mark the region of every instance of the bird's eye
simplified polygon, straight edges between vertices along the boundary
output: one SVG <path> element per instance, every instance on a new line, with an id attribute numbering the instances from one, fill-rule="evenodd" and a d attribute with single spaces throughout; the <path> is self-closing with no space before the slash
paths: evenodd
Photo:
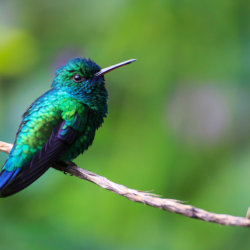
<path id="1" fill-rule="evenodd" d="M 73 81 L 77 83 L 79 83 L 83 81 L 85 79 L 83 77 L 77 74 L 76 73 L 73 77 Z"/>

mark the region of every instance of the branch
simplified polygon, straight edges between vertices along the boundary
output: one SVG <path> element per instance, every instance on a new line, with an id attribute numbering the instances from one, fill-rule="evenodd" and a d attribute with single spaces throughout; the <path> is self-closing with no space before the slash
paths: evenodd
<path id="1" fill-rule="evenodd" d="M 121 196 L 123 196 L 132 201 L 142 203 L 147 205 L 174 213 L 178 213 L 187 217 L 194 218 L 223 225 L 234 226 L 246 227 L 250 227 L 249 208 L 247 214 L 247 218 L 242 217 L 238 217 L 224 214 L 219 214 L 208 212 L 202 209 L 197 208 L 190 205 L 183 204 L 176 200 L 160 198 L 156 195 L 149 193 L 143 192 L 128 188 L 124 186 L 113 182 L 104 177 L 100 176 L 96 174 L 73 165 L 68 164 L 65 170 L 65 166 L 61 168 L 57 165 L 56 169 L 66 172 L 74 176 L 91 182 L 103 188 L 113 192 Z M 0 141 L 0 151 L 7 153 L 9 153 L 13 145 Z"/>

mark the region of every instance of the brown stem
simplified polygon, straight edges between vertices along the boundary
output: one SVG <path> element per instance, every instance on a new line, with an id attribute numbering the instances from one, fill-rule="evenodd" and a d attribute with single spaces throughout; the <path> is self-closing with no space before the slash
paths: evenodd
<path id="1" fill-rule="evenodd" d="M 223 225 L 235 226 L 246 227 L 250 227 L 250 218 L 239 217 L 225 214 L 218 214 L 209 212 L 202 209 L 197 208 L 190 205 L 183 204 L 176 200 L 160 198 L 157 195 L 128 188 L 122 185 L 113 182 L 104 177 L 98 175 L 87 170 L 83 169 L 69 163 L 65 170 L 65 165 L 61 170 L 59 165 L 56 169 L 66 172 L 74 176 L 91 182 L 103 188 L 113 192 L 119 195 L 123 196 L 132 201 L 141 203 L 157 208 L 171 212 L 181 214 L 187 217 L 198 219 L 209 222 L 212 222 Z M 0 151 L 7 153 L 9 153 L 13 145 L 0 141 Z"/>

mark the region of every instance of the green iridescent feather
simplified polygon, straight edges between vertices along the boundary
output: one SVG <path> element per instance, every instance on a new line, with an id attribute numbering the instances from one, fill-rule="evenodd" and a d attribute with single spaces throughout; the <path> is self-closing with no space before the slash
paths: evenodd
<path id="1" fill-rule="evenodd" d="M 23 120 L 18 131 L 15 145 L 4 168 L 10 171 L 22 166 L 31 160 L 34 154 L 40 151 L 42 147 L 49 138 L 53 128 L 63 120 L 66 120 L 65 127 L 70 126 L 76 129 L 81 133 L 85 127 L 85 133 L 78 138 L 74 144 L 69 147 L 69 148 L 61 158 L 69 161 L 75 158 L 86 149 L 93 141 L 96 129 L 102 124 L 103 118 L 107 112 L 107 92 L 104 86 L 104 82 L 103 78 L 91 84 L 88 79 L 85 84 L 76 83 L 70 79 L 77 73 L 87 79 L 100 70 L 99 66 L 89 60 L 77 58 L 71 61 L 57 71 L 57 75 L 52 85 L 54 88 L 49 91 L 36 100 L 29 108 L 23 116 Z M 75 121 L 76 114 L 80 117 L 81 122 L 76 128 Z M 90 112 L 89 116 L 90 120 L 87 120 L 88 112 Z"/>
<path id="2" fill-rule="evenodd" d="M 67 146 L 67 150 L 65 150 L 58 160 L 70 161 L 75 158 L 92 144 L 95 134 L 96 129 L 100 127 L 107 112 L 107 93 L 103 76 L 97 78 L 93 77 L 96 72 L 100 71 L 101 68 L 91 60 L 77 58 L 70 61 L 64 66 L 57 70 L 56 76 L 52 85 L 52 89 L 47 92 L 36 100 L 23 115 L 22 122 L 19 127 L 14 145 L 9 157 L 4 165 L 3 169 L 10 172 L 23 167 L 31 161 L 34 155 L 38 153 L 49 139 L 54 128 L 64 120 L 64 124 L 60 132 L 62 136 L 66 133 L 68 128 L 72 128 L 78 132 L 78 136 L 72 144 Z M 81 76 L 82 82 L 75 82 L 73 79 L 74 75 Z"/>
<path id="3" fill-rule="evenodd" d="M 86 150 L 93 142 L 96 130 L 101 126 L 107 113 L 107 103 L 108 95 L 105 87 L 104 74 L 114 69 L 130 63 L 135 60 L 129 60 L 119 64 L 103 69 L 102 69 L 93 61 L 82 58 L 76 58 L 71 60 L 65 65 L 58 69 L 51 89 L 36 100 L 27 110 L 24 114 L 16 136 L 13 148 L 0 173 L 0 197 L 5 197 L 15 193 L 23 189 L 32 183 L 51 167 L 55 163 L 60 162 L 71 161 Z"/>

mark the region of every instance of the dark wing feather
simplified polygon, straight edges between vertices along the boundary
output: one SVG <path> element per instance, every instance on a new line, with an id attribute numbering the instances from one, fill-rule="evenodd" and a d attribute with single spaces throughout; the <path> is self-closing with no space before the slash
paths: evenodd
<path id="1" fill-rule="evenodd" d="M 36 154 L 29 163 L 24 166 L 20 168 L 18 173 L 16 173 L 16 170 L 4 174 L 6 179 L 5 184 L 0 187 L 0 196 L 5 197 L 13 194 L 23 189 L 32 183 L 44 173 L 49 169 L 54 162 L 58 160 L 63 153 L 75 140 L 77 136 L 78 132 L 69 126 L 63 133 L 61 133 L 65 122 L 63 121 L 55 128 L 54 128 L 50 137 L 46 144 L 43 146 L 39 153 Z"/>
<path id="2" fill-rule="evenodd" d="M 2 170 L 0 174 L 0 190 L 4 189 L 8 184 L 9 183 L 11 182 L 18 173 L 20 170 L 20 168 L 17 169 L 13 171 Z"/>

